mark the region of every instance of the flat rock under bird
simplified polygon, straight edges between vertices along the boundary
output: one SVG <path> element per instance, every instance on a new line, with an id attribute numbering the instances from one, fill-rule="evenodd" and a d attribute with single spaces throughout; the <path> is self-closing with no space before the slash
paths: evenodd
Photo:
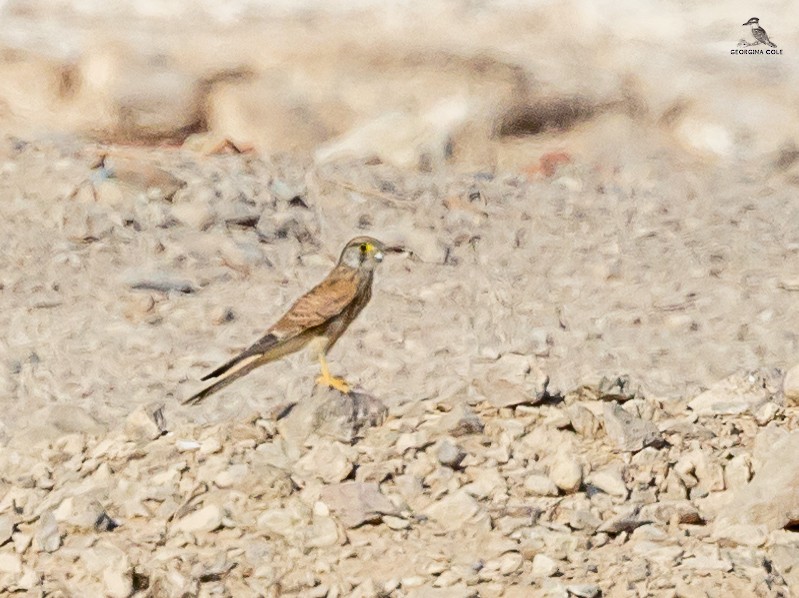
<path id="1" fill-rule="evenodd" d="M 345 393 L 349 392 L 349 386 L 343 379 L 334 377 L 329 372 L 325 355 L 370 300 L 374 269 L 382 260 L 385 252 L 398 252 L 399 248 L 385 246 L 382 242 L 370 237 L 362 236 L 350 240 L 343 249 L 337 264 L 324 280 L 295 302 L 286 314 L 268 330 L 263 337 L 232 359 L 202 378 L 204 380 L 219 378 L 216 382 L 185 400 L 183 404 L 195 404 L 258 367 L 311 345 L 318 354 L 322 374 L 316 381 Z"/>

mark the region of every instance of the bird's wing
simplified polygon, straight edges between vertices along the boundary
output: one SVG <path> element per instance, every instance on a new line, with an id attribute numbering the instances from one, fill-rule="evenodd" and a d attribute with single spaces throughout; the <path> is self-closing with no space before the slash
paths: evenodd
<path id="1" fill-rule="evenodd" d="M 264 336 L 233 358 L 203 377 L 203 381 L 224 376 L 220 380 L 186 400 L 184 403 L 196 403 L 252 370 L 256 367 L 299 349 L 304 343 L 301 334 L 320 326 L 340 314 L 358 295 L 360 286 L 358 272 L 350 268 L 338 266 L 330 273 L 328 277 L 295 302 L 286 314 L 268 330 Z"/>
<path id="2" fill-rule="evenodd" d="M 359 273 L 354 269 L 344 266 L 337 266 L 324 280 L 295 302 L 286 314 L 274 325 L 269 330 L 267 336 L 271 335 L 282 342 L 324 324 L 331 319 L 341 314 L 352 302 L 358 295 L 360 288 L 360 280 Z"/>
<path id="3" fill-rule="evenodd" d="M 762 27 L 757 26 L 752 29 L 753 37 L 754 35 L 755 39 L 764 44 L 771 45 L 771 43 L 766 32 Z"/>

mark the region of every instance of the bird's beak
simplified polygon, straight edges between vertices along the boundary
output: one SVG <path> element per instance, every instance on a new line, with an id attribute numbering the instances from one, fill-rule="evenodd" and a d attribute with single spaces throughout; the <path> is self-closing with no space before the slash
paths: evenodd
<path id="1" fill-rule="evenodd" d="M 409 251 L 404 247 L 400 246 L 390 246 L 388 247 L 384 247 L 384 252 L 389 253 L 405 253 Z"/>

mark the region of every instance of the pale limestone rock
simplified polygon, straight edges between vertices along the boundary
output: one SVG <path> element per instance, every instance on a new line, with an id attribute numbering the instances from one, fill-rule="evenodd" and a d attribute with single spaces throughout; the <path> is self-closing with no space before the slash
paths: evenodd
<path id="1" fill-rule="evenodd" d="M 306 478 L 316 477 L 328 484 L 339 482 L 348 477 L 353 467 L 353 450 L 340 442 L 322 442 L 317 444 L 300 459 L 295 464 L 293 469 L 296 475 Z"/>
<path id="2" fill-rule="evenodd" d="M 210 504 L 192 512 L 178 520 L 173 526 L 173 530 L 177 532 L 196 533 L 212 532 L 220 527 L 225 516 L 222 508 L 217 505 Z"/>
<path id="3" fill-rule="evenodd" d="M 471 520 L 477 515 L 480 510 L 480 504 L 469 494 L 463 490 L 459 490 L 454 493 L 450 494 L 435 502 L 425 509 L 424 513 L 439 524 L 440 526 L 449 531 L 460 529 L 470 524 Z"/>
<path id="4" fill-rule="evenodd" d="M 19 575 L 22 571 L 22 562 L 20 556 L 13 553 L 2 551 L 0 554 L 0 573 Z"/>
<path id="5" fill-rule="evenodd" d="M 621 467 L 618 465 L 611 465 L 594 472 L 592 472 L 588 480 L 591 484 L 609 495 L 622 498 L 626 498 L 628 494 L 628 490 L 621 473 Z"/>
<path id="6" fill-rule="evenodd" d="M 397 509 L 380 491 L 378 485 L 374 483 L 345 482 L 327 486 L 322 489 L 320 498 L 330 509 L 346 528 L 356 527 L 366 522 L 377 520 L 384 514 L 396 514 Z"/>
<path id="7" fill-rule="evenodd" d="M 523 485 L 526 491 L 534 495 L 541 496 L 557 496 L 559 492 L 557 485 L 547 476 L 543 474 L 532 474 L 526 477 Z"/>
<path id="8" fill-rule="evenodd" d="M 604 405 L 603 410 L 605 431 L 610 439 L 620 451 L 636 452 L 647 446 L 658 443 L 661 439 L 660 433 L 655 423 L 634 416 L 613 401 Z"/>
<path id="9" fill-rule="evenodd" d="M 563 452 L 559 452 L 555 458 L 554 463 L 550 466 L 549 477 L 560 490 L 567 494 L 571 494 L 577 491 L 581 487 L 583 477 L 581 464 L 573 458 Z"/>
<path id="10" fill-rule="evenodd" d="M 558 572 L 559 568 L 557 561 L 542 553 L 534 556 L 532 564 L 532 575 L 535 577 L 550 577 L 554 575 Z"/>
<path id="11" fill-rule="evenodd" d="M 47 511 L 41 516 L 35 537 L 36 546 L 37 550 L 50 553 L 54 552 L 60 548 L 62 541 L 61 534 L 54 516 L 51 511 Z"/>

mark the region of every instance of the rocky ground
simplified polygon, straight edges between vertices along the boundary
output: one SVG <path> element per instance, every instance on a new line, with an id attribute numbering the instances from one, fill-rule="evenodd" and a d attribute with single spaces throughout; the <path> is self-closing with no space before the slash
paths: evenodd
<path id="1" fill-rule="evenodd" d="M 787 216 L 793 209 L 787 190 L 752 200 L 762 182 L 743 179 L 709 192 L 727 201 L 693 201 L 668 185 L 624 186 L 611 175 L 584 164 L 561 164 L 551 176 L 411 173 L 382 165 L 350 164 L 329 169 L 238 154 L 203 156 L 186 150 L 103 148 L 78 142 L 28 142 L 7 139 L 2 171 L 9 194 L 2 203 L 3 444 L 0 450 L 0 583 L 6 591 L 36 595 L 567 596 L 787 596 L 799 581 L 797 523 L 797 371 L 785 375 L 796 347 L 793 291 L 798 287 L 782 261 L 799 247 Z M 345 238 L 362 231 L 405 245 L 411 253 L 387 260 L 378 274 L 372 303 L 332 353 L 333 370 L 347 375 L 361 393 L 349 398 L 312 390 L 316 368 L 299 355 L 254 373 L 197 407 L 180 406 L 201 375 L 255 338 L 300 293 L 325 274 Z"/>
<path id="2" fill-rule="evenodd" d="M 373 596 L 399 597 L 799 596 L 799 317 L 797 313 L 799 141 L 794 48 L 799 37 L 783 1 L 761 16 L 785 56 L 733 56 L 749 6 L 732 2 L 721 16 L 715 3 L 658 3 L 661 19 L 647 19 L 631 4 L 433 2 L 421 7 L 360 3 L 345 7 L 241 1 L 216 4 L 138 0 L 109 10 L 107 2 L 5 2 L 0 12 L 0 410 L 0 594 L 43 596 Z M 330 354 L 331 369 L 354 385 L 352 396 L 313 387 L 318 367 L 301 354 L 264 367 L 193 408 L 180 404 L 201 386 L 200 377 L 260 336 L 294 299 L 326 275 L 348 238 L 367 233 L 409 250 L 380 264 L 371 303 Z"/>

